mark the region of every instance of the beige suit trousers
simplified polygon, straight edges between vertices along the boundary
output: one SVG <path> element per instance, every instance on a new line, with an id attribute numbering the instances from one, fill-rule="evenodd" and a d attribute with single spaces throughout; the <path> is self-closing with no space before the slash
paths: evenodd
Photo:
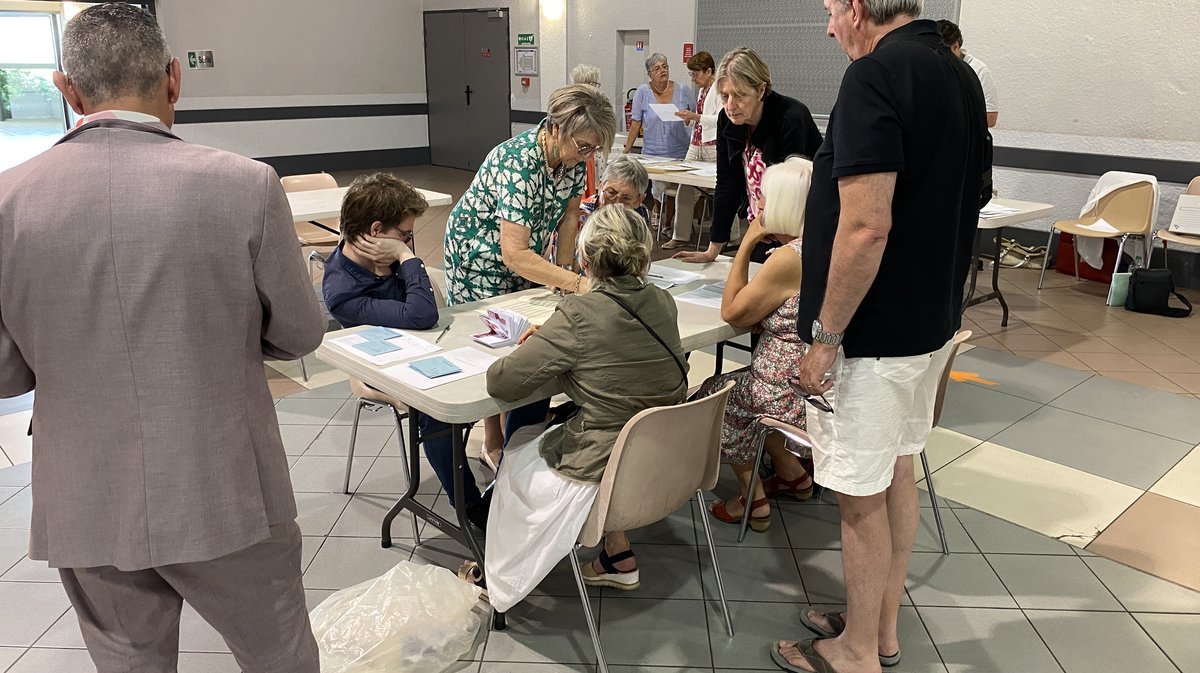
<path id="1" fill-rule="evenodd" d="M 698 195 L 698 190 L 690 186 L 680 185 L 677 193 L 672 235 L 672 239 L 676 241 L 687 241 L 691 238 L 694 219 L 693 214 Z M 685 158 L 686 161 L 704 161 L 709 162 L 716 161 L 716 145 L 691 145 Z"/>
<path id="2" fill-rule="evenodd" d="M 301 578 L 301 534 L 297 523 L 291 522 L 270 526 L 270 539 L 211 561 L 170 565 L 135 571 L 121 571 L 113 567 L 60 569 L 63 585 L 77 614 L 82 636 L 99 673 L 174 673 L 177 669 L 180 616 L 185 599 L 224 639 L 244 673 L 319 673 L 318 651 L 310 625 Z"/>

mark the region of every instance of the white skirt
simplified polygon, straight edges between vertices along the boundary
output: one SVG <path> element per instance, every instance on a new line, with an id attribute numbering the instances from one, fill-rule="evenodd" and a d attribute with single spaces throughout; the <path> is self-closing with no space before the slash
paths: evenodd
<path id="1" fill-rule="evenodd" d="M 553 471 L 540 455 L 539 448 L 542 437 L 547 431 L 539 426 L 526 426 L 515 433 L 504 451 L 503 460 L 494 486 L 488 521 L 485 549 L 485 573 L 490 604 L 498 611 L 505 612 L 529 594 L 572 549 L 593 505 L 599 485 L 570 480 Z"/>

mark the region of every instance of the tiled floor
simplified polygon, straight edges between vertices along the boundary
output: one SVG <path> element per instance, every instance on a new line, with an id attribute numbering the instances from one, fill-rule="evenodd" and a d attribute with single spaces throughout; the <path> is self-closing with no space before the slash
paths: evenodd
<path id="1" fill-rule="evenodd" d="M 951 556 L 940 556 L 930 508 L 925 509 L 902 619 L 903 671 L 1200 671 L 1200 594 L 1181 586 L 1200 587 L 1200 402 L 1200 319 L 1170 320 L 1103 307 L 1104 287 L 1048 273 L 1046 290 L 1035 292 L 1036 271 L 1004 269 L 1001 282 L 1013 312 L 1009 327 L 1001 329 L 998 303 L 970 308 L 967 317 L 978 347 L 959 356 L 941 424 L 927 448 L 939 495 L 955 501 L 945 510 Z M 802 606 L 843 602 L 835 505 L 816 502 L 778 505 L 771 531 L 735 546 L 730 528 L 717 528 L 720 559 L 738 634 L 730 640 L 723 632 L 697 512 L 687 506 L 668 521 L 636 534 L 644 588 L 631 594 L 594 592 L 606 654 L 615 671 L 773 670 L 764 643 L 802 634 L 796 617 Z M 291 463 L 305 541 L 306 584 L 312 604 L 407 557 L 455 568 L 465 552 L 429 529 L 414 556 L 411 527 L 403 515 L 394 527 L 397 547 L 383 551 L 376 537 L 381 516 L 403 485 L 391 418 L 367 413 L 353 466 L 354 497 L 340 495 L 351 409 L 344 377 L 307 357 L 310 381 L 302 384 L 297 363 L 271 363 L 267 370 Z M 27 425 L 32 398 L 0 402 L 0 672 L 91 671 L 56 576 L 24 557 L 30 505 Z M 460 671 L 592 671 L 593 656 L 569 570 L 564 564 L 526 603 L 514 610 L 506 633 L 485 633 Z M 219 637 L 189 612 L 185 616 L 180 671 L 236 671 Z M 432 266 L 440 266 L 447 206 L 417 221 L 417 253 Z M 422 187 L 459 195 L 471 177 L 459 171 L 422 167 L 395 171 Z M 445 500 L 426 467 L 420 491 L 445 511 Z M 712 369 L 710 356 L 693 355 L 696 377 Z M 727 474 L 717 493 L 733 490 Z"/>

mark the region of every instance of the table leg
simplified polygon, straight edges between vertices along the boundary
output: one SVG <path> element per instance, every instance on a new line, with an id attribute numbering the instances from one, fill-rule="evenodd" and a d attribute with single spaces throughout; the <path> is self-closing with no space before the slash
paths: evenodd
<path id="1" fill-rule="evenodd" d="M 416 410 L 410 410 L 408 417 L 409 430 L 408 435 L 410 445 L 407 452 L 409 463 L 409 482 L 406 487 L 406 491 L 389 510 L 383 518 L 381 536 L 381 547 L 386 548 L 392 547 L 391 527 L 394 520 L 408 503 L 415 503 L 415 497 L 420 481 L 420 446 L 423 439 L 421 434 Z"/>
<path id="2" fill-rule="evenodd" d="M 1009 308 L 998 286 L 998 280 L 1002 250 L 1002 238 L 1003 226 L 994 230 L 994 237 L 995 241 L 993 267 L 992 274 L 992 290 L 1002 307 L 1002 327 L 1007 327 L 1009 316 Z"/>
<path id="3" fill-rule="evenodd" d="M 972 305 L 972 301 L 977 284 L 977 278 L 980 261 L 980 254 L 982 231 L 977 229 L 972 249 L 971 264 L 971 272 L 969 288 L 965 297 L 962 310 L 965 311 L 968 307 Z"/>
<path id="4" fill-rule="evenodd" d="M 465 517 L 465 506 L 461 507 L 462 499 L 456 496 L 456 508 L 460 525 L 455 525 L 416 500 L 415 496 L 420 480 L 420 463 L 419 458 L 420 444 L 426 437 L 420 433 L 420 429 L 416 419 L 416 410 L 411 410 L 410 415 L 410 483 L 407 490 L 388 511 L 382 523 L 381 540 L 382 547 L 387 548 L 392 547 L 391 524 L 401 511 L 407 510 L 415 517 L 430 523 L 451 538 L 470 549 L 477 560 L 482 558 L 479 545 L 470 534 Z M 453 425 L 448 429 L 440 432 L 452 432 L 455 465 L 461 470 L 460 464 L 466 461 L 465 450 L 464 427 L 470 426 Z M 463 484 L 460 471 L 455 480 L 456 495 L 462 492 Z"/>
<path id="5" fill-rule="evenodd" d="M 467 506 L 463 494 L 465 490 L 465 474 L 469 473 L 469 467 L 467 463 L 465 433 L 469 431 L 471 425 L 464 425 L 454 424 L 452 428 L 454 471 L 454 477 L 455 507 L 460 531 L 465 535 L 465 541 L 482 571 L 484 560 L 483 548 L 473 533 L 472 527 L 467 516 Z"/>

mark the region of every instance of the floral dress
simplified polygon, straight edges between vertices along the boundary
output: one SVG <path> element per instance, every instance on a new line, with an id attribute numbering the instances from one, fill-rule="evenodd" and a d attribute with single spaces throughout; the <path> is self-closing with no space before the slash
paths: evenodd
<path id="1" fill-rule="evenodd" d="M 500 222 L 505 220 L 530 229 L 529 248 L 540 255 L 545 253 L 570 200 L 583 194 L 586 183 L 586 167 L 583 161 L 555 181 L 548 166 L 545 154 L 537 141 L 538 133 L 547 123 L 544 119 L 541 124 L 495 147 L 484 160 L 471 184 L 450 214 L 444 240 L 444 259 L 449 305 L 480 300 L 524 289 L 526 281 L 503 264 L 500 243 Z"/>
<path id="2" fill-rule="evenodd" d="M 804 399 L 790 385 L 806 347 L 797 334 L 797 320 L 799 297 L 799 292 L 788 299 L 760 323 L 763 330 L 749 367 L 707 379 L 696 396 L 704 397 L 718 390 L 731 380 L 736 383 L 728 400 L 721 435 L 721 444 L 724 457 L 733 464 L 744 464 L 753 461 L 757 449 L 755 439 L 758 428 L 756 418 L 764 413 L 806 430 Z M 788 244 L 799 256 L 801 249 L 801 240 L 797 239 Z M 792 449 L 799 451 L 800 447 L 793 445 Z"/>

